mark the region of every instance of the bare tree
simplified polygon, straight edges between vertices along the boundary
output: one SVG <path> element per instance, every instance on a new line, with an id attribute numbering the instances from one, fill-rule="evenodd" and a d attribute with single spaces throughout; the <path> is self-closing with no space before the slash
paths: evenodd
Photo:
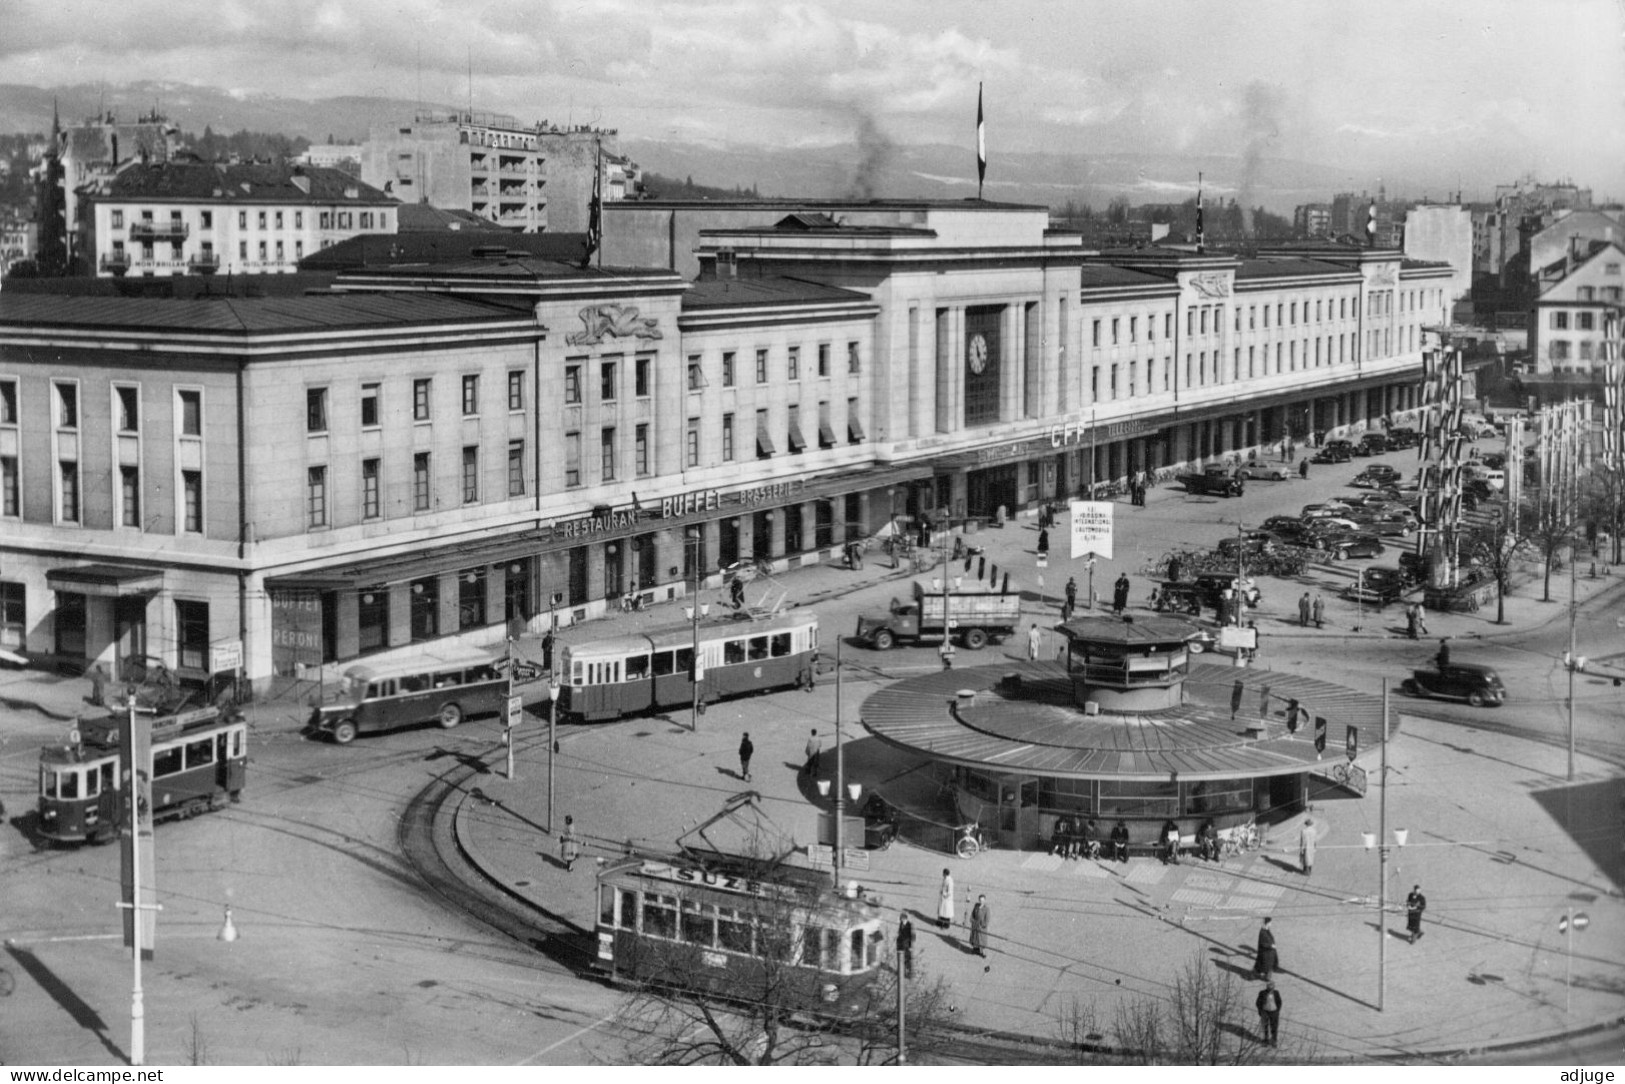
<path id="1" fill-rule="evenodd" d="M 1579 499 L 1576 493 L 1562 491 L 1553 487 L 1541 494 L 1526 517 L 1528 539 L 1541 556 L 1543 565 L 1543 601 L 1551 601 L 1551 575 L 1564 548 L 1572 546 L 1573 535 L 1578 522 Z"/>
<path id="2" fill-rule="evenodd" d="M 1471 564 L 1488 571 L 1494 579 L 1497 587 L 1497 624 L 1505 624 L 1504 608 L 1505 598 L 1512 589 L 1511 576 L 1524 551 L 1528 548 L 1529 539 L 1519 536 L 1514 525 L 1505 514 L 1486 523 L 1470 527 L 1461 538 L 1461 553 Z"/>

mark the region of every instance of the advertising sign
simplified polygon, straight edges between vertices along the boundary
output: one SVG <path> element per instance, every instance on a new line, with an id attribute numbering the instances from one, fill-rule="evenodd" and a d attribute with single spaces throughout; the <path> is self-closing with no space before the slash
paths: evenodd
<path id="1" fill-rule="evenodd" d="M 1110 502 L 1082 501 L 1074 500 L 1069 503 L 1071 518 L 1071 559 L 1077 559 L 1091 554 L 1108 559 L 1113 559 L 1113 519 L 1114 505 Z"/>

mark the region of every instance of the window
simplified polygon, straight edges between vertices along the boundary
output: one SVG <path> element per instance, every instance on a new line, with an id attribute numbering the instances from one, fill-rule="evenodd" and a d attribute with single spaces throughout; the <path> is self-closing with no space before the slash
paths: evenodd
<path id="1" fill-rule="evenodd" d="M 790 346 L 787 353 L 787 378 L 792 381 L 800 379 L 800 348 L 796 346 Z"/>
<path id="2" fill-rule="evenodd" d="M 1100 392 L 1099 388 L 1100 380 L 1100 366 L 1094 366 L 1091 370 L 1090 397 L 1092 401 L 1098 401 L 1100 397 Z"/>
<path id="3" fill-rule="evenodd" d="M 1195 334 L 1195 309 L 1187 309 L 1187 325 L 1186 332 L 1187 338 Z"/>
<path id="4" fill-rule="evenodd" d="M 765 409 L 757 409 L 756 414 L 756 431 L 757 459 L 770 459 L 775 451 L 768 429 L 769 419 L 769 412 Z"/>
<path id="5" fill-rule="evenodd" d="M 705 387 L 701 357 L 697 355 L 690 355 L 687 360 L 687 386 L 689 391 L 700 391 Z"/>
<path id="6" fill-rule="evenodd" d="M 635 428 L 634 457 L 634 468 L 636 476 L 647 476 L 650 472 L 648 433 L 648 424 L 638 424 Z"/>
<path id="7" fill-rule="evenodd" d="M 1199 311 L 1199 320 L 1200 332 L 1205 335 L 1208 331 L 1209 311 L 1209 306 L 1202 306 Z"/>
<path id="8" fill-rule="evenodd" d="M 1118 364 L 1112 363 L 1110 370 L 1110 382 L 1109 386 L 1111 399 L 1116 399 L 1118 396 Z"/>
<path id="9" fill-rule="evenodd" d="M 724 387 L 734 387 L 736 382 L 736 374 L 735 370 L 736 354 L 732 351 L 725 351 L 722 356 L 722 382 Z"/>
<path id="10" fill-rule="evenodd" d="M 847 345 L 848 374 L 857 374 L 861 372 L 860 343 L 851 340 Z"/>
<path id="11" fill-rule="evenodd" d="M 327 398 L 328 388 L 307 388 L 307 432 L 314 433 L 326 432 L 328 428 L 327 415 Z"/>
<path id="12" fill-rule="evenodd" d="M 376 427 L 380 424 L 379 413 L 379 399 L 380 385 L 376 383 L 367 383 L 362 385 L 360 414 L 362 427 Z"/>
<path id="13" fill-rule="evenodd" d="M 246 262 L 248 258 L 248 243 L 245 241 L 239 241 L 239 255 L 240 259 Z"/>
<path id="14" fill-rule="evenodd" d="M 1138 385 L 1138 364 L 1136 360 L 1129 363 L 1129 372 L 1127 388 L 1127 395 L 1132 396 L 1136 393 Z"/>
<path id="15" fill-rule="evenodd" d="M 616 398 L 616 363 L 612 361 L 604 361 L 601 366 L 600 397 L 602 402 L 613 402 Z"/>
<path id="16" fill-rule="evenodd" d="M 180 390 L 178 394 L 180 409 L 180 430 L 182 436 L 193 437 L 201 437 L 201 390 Z"/>
<path id="17" fill-rule="evenodd" d="M 26 593 L 23 583 L 0 583 L 0 647 L 15 650 L 23 648 L 27 626 L 26 609 Z"/>
<path id="18" fill-rule="evenodd" d="M 462 500 L 465 504 L 474 503 L 479 500 L 478 446 L 463 446 L 461 460 Z"/>
<path id="19" fill-rule="evenodd" d="M 735 459 L 735 415 L 731 413 L 724 413 L 722 420 L 722 460 L 729 463 Z"/>
<path id="20" fill-rule="evenodd" d="M 857 397 L 851 397 L 847 399 L 848 438 L 849 444 L 861 444 L 867 439 L 861 422 L 859 402 Z"/>
<path id="21" fill-rule="evenodd" d="M 257 213 L 257 225 L 259 229 L 263 230 L 267 228 L 267 212 L 262 210 Z"/>
<path id="22" fill-rule="evenodd" d="M 508 493 L 510 497 L 521 496 L 525 494 L 524 443 L 522 439 L 509 440 L 508 453 Z"/>
<path id="23" fill-rule="evenodd" d="M 177 638 L 179 651 L 178 660 L 181 668 L 196 670 L 202 670 L 206 667 L 209 643 L 209 604 L 202 602 L 176 600 L 175 607 Z"/>
<path id="24" fill-rule="evenodd" d="M 1593 330 L 1593 322 L 1594 314 L 1591 312 L 1581 312 L 1577 314 L 1577 329 L 1583 331 L 1588 331 Z"/>
<path id="25" fill-rule="evenodd" d="M 697 467 L 700 461 L 700 418 L 690 416 L 687 420 L 685 435 L 685 465 L 690 468 Z M 727 417 L 731 420 L 731 415 Z"/>
<path id="26" fill-rule="evenodd" d="M 180 471 L 180 518 L 185 531 L 191 535 L 203 535 L 203 471 Z"/>
<path id="27" fill-rule="evenodd" d="M 479 414 L 479 376 L 475 374 L 464 374 L 461 379 L 462 412 L 465 416 Z"/>
<path id="28" fill-rule="evenodd" d="M 1129 316 L 1128 333 L 1129 342 L 1133 343 L 1137 341 L 1138 331 L 1138 316 Z"/>
<path id="29" fill-rule="evenodd" d="M 1298 303 L 1295 301 L 1290 303 L 1289 310 L 1289 323 L 1295 325 L 1297 321 Z"/>
<path id="30" fill-rule="evenodd" d="M 651 395 L 650 385 L 651 359 L 646 356 L 635 357 L 634 380 L 635 385 L 634 392 L 636 398 L 645 398 Z"/>
<path id="31" fill-rule="evenodd" d="M 127 386 L 114 386 L 115 398 L 118 409 L 118 427 L 120 432 L 134 433 L 139 431 L 139 388 Z"/>
<path id="32" fill-rule="evenodd" d="M 1569 325 L 1568 313 L 1564 311 L 1555 311 L 1551 313 L 1551 319 L 1550 324 L 1551 328 L 1558 330 L 1567 330 Z"/>
<path id="33" fill-rule="evenodd" d="M 59 428 L 75 430 L 78 426 L 78 415 L 77 384 L 59 383 L 54 385 L 57 399 L 57 424 Z"/>
<path id="34" fill-rule="evenodd" d="M 18 400 L 18 386 L 16 380 L 0 380 L 0 424 L 15 425 L 19 423 Z"/>
<path id="35" fill-rule="evenodd" d="M 257 245 L 257 253 L 259 261 L 262 263 L 266 262 L 268 258 L 268 243 L 265 241 L 259 241 Z M 147 259 L 151 259 L 150 247 L 148 245 Z"/>
<path id="36" fill-rule="evenodd" d="M 1101 338 L 1102 322 L 1099 318 L 1092 320 L 1092 346 L 1098 348 L 1101 344 Z"/>
<path id="37" fill-rule="evenodd" d="M 1111 318 L 1111 342 L 1114 346 L 1119 344 L 1119 328 L 1120 320 L 1116 317 Z"/>
<path id="38" fill-rule="evenodd" d="M 768 351 L 764 349 L 758 349 L 755 354 L 755 379 L 758 384 L 766 383 L 768 376 Z"/>
<path id="39" fill-rule="evenodd" d="M 429 576 L 410 582 L 410 605 L 409 624 L 411 641 L 416 642 L 434 638 L 438 635 L 439 597 L 439 577 Z"/>
<path id="40" fill-rule="evenodd" d="M 114 209 L 111 213 L 111 228 L 118 229 L 124 227 L 124 213 L 122 209 Z"/>
<path id="41" fill-rule="evenodd" d="M 581 486 L 581 434 L 577 432 L 567 432 L 565 436 L 565 453 L 564 458 L 565 486 L 570 487 Z"/>
<path id="42" fill-rule="evenodd" d="M 458 586 L 458 612 L 459 630 L 479 627 L 486 624 L 487 577 L 485 567 L 460 571 L 457 576 Z"/>
<path id="43" fill-rule="evenodd" d="M 0 460 L 0 514 L 9 517 L 20 517 L 20 496 L 18 462 L 16 456 L 2 456 Z"/>
<path id="44" fill-rule="evenodd" d="M 362 518 L 367 520 L 379 518 L 381 506 L 380 495 L 380 479 L 381 461 L 377 458 L 370 458 L 362 460 Z"/>
<path id="45" fill-rule="evenodd" d="M 830 374 L 830 343 L 819 343 L 817 349 L 817 376 L 827 378 Z"/>
<path id="46" fill-rule="evenodd" d="M 311 529 L 325 527 L 327 523 L 327 470 L 325 466 L 314 466 L 307 469 L 307 528 Z"/>
<path id="47" fill-rule="evenodd" d="M 425 421 L 430 419 L 431 387 L 431 378 L 421 378 L 413 380 L 413 416 L 415 421 Z"/>
<path id="48" fill-rule="evenodd" d="M 1170 312 L 1164 314 L 1164 339 L 1171 339 L 1173 335 L 1173 323 L 1174 315 Z"/>
<path id="49" fill-rule="evenodd" d="M 614 427 L 603 427 L 600 434 L 600 450 L 601 480 L 606 482 L 615 480 L 616 476 L 615 449 L 615 437 L 616 433 Z"/>
<path id="50" fill-rule="evenodd" d="M 564 372 L 564 403 L 569 404 L 580 404 L 582 400 L 581 369 L 581 364 L 566 365 Z"/>
<path id="51" fill-rule="evenodd" d="M 294 228 L 297 230 L 303 230 L 303 211 L 294 211 Z M 204 216 L 207 218 L 207 211 Z M 207 226 L 207 221 L 204 225 Z"/>
<path id="52" fill-rule="evenodd" d="M 78 523 L 80 515 L 79 488 L 79 475 L 77 462 L 64 460 L 59 462 L 60 498 L 60 522 Z"/>
<path id="53" fill-rule="evenodd" d="M 414 511 L 428 511 L 431 506 L 432 487 L 430 466 L 431 462 L 430 453 L 426 452 L 414 453 L 413 462 Z"/>
<path id="54" fill-rule="evenodd" d="M 240 211 L 238 215 L 238 223 L 239 229 L 246 229 L 248 225 L 248 217 L 246 211 Z"/>
<path id="55" fill-rule="evenodd" d="M 120 471 L 121 520 L 122 526 L 138 528 L 141 526 L 140 508 L 140 475 L 139 468 L 134 466 L 121 466 Z"/>
<path id="56" fill-rule="evenodd" d="M 1564 340 L 1555 340 L 1550 343 L 1550 358 L 1554 361 L 1565 361 L 1569 359 L 1569 343 Z M 65 514 L 63 518 L 67 518 Z"/>

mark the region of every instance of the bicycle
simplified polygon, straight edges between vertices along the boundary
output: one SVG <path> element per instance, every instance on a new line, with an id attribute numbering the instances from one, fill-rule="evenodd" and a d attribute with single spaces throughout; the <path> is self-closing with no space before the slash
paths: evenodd
<path id="1" fill-rule="evenodd" d="M 1262 846 L 1256 825 L 1249 823 L 1238 827 L 1221 836 L 1221 860 L 1232 857 L 1239 857 Z"/>
<path id="2" fill-rule="evenodd" d="M 968 859 L 976 856 L 983 851 L 991 849 L 993 845 L 980 823 L 974 822 L 959 826 L 955 829 L 956 839 L 954 850 L 958 857 Z"/>

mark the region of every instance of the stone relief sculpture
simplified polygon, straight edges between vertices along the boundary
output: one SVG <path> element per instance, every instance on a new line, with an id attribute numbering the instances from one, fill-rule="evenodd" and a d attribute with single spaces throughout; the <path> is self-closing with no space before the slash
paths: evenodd
<path id="1" fill-rule="evenodd" d="M 1193 275 L 1189 282 L 1191 287 L 1200 298 L 1221 298 L 1229 296 L 1230 289 L 1227 277 L 1221 274 L 1211 273 Z"/>
<path id="2" fill-rule="evenodd" d="M 663 339 L 656 317 L 640 317 L 637 305 L 603 304 L 585 307 L 579 310 L 579 317 L 583 324 L 583 330 L 566 336 L 566 343 L 577 346 L 598 344 L 605 337 L 634 337 L 642 339 Z"/>

